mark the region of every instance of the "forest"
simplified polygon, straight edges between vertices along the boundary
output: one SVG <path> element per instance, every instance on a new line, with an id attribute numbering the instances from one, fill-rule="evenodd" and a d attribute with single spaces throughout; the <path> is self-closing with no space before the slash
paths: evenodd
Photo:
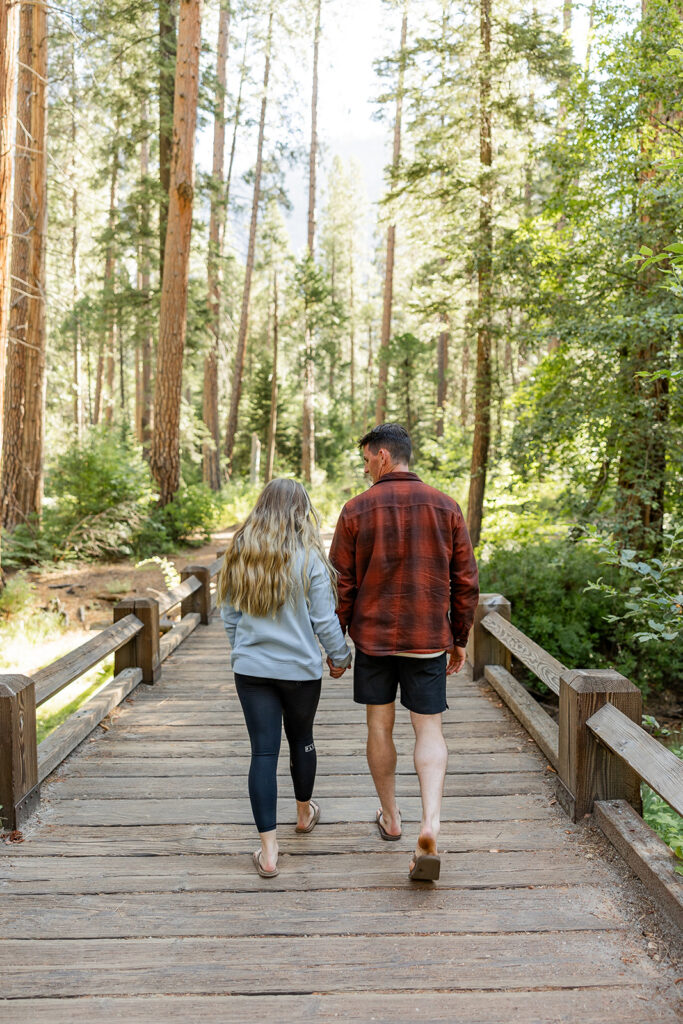
<path id="1" fill-rule="evenodd" d="M 511 601 L 513 621 L 564 664 L 616 667 L 644 690 L 648 726 L 680 750 L 683 691 L 683 402 L 683 4 L 678 0 L 389 0 L 333 5 L 327 0 L 65 0 L 61 3 L 0 1 L 0 539 L 0 669 L 16 672 L 17 639 L 34 648 L 68 628 L 54 607 L 41 604 L 38 584 L 81 566 L 165 559 L 241 520 L 264 482 L 279 474 L 304 480 L 329 529 L 346 498 L 365 487 L 356 440 L 376 422 L 399 420 L 414 437 L 416 472 L 461 502 L 479 559 L 483 590 L 502 593 Z M 337 135 L 330 92 L 350 90 L 366 52 L 371 81 L 362 111 L 375 143 L 364 160 Z"/>

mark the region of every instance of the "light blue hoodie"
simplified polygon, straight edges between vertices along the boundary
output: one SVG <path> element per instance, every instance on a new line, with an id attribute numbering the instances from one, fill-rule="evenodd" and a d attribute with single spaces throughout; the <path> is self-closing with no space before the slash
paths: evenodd
<path id="1" fill-rule="evenodd" d="M 321 558 L 315 551 L 311 551 L 308 559 L 307 574 L 310 584 L 307 604 L 302 583 L 298 588 L 292 600 L 287 600 L 274 616 L 254 617 L 236 610 L 227 598 L 219 610 L 231 645 L 231 665 L 235 672 L 249 676 L 290 680 L 318 680 L 322 674 L 322 658 L 316 635 L 335 666 L 340 667 L 350 664 L 351 654 L 345 640 L 336 614 L 333 594 L 328 572 Z M 296 559 L 293 576 L 297 581 L 301 579 L 304 562 L 303 548 Z"/>

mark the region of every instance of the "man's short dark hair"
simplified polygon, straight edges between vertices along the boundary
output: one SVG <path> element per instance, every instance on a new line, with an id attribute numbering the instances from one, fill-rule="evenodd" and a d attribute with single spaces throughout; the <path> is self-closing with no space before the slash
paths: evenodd
<path id="1" fill-rule="evenodd" d="M 374 427 L 359 440 L 358 446 L 361 450 L 367 445 L 374 456 L 381 448 L 386 448 L 395 462 L 409 464 L 412 454 L 412 445 L 410 437 L 406 429 L 398 423 L 385 423 Z"/>

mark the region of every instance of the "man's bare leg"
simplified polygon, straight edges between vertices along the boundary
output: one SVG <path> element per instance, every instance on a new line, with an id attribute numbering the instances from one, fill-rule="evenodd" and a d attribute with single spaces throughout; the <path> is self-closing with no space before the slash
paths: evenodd
<path id="1" fill-rule="evenodd" d="M 401 832 L 401 822 L 395 798 L 395 773 L 397 756 L 392 734 L 395 716 L 395 704 L 367 705 L 367 724 L 368 728 L 367 749 L 368 764 L 380 802 L 382 815 L 382 825 L 388 834 L 398 836 Z"/>
<path id="2" fill-rule="evenodd" d="M 448 752 L 442 729 L 442 714 L 424 715 L 411 712 L 411 720 L 415 734 L 414 764 L 419 778 L 422 804 L 422 818 L 416 851 L 416 855 L 423 853 L 436 853 L 440 824 L 441 804 L 448 757 Z"/>

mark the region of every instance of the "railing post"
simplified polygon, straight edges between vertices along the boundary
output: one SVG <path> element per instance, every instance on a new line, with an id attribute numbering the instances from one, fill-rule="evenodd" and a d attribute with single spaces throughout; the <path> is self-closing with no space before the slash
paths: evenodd
<path id="1" fill-rule="evenodd" d="M 501 665 L 509 671 L 511 660 L 510 653 L 500 641 L 485 630 L 481 624 L 481 620 L 491 612 L 496 612 L 509 621 L 511 620 L 511 603 L 501 594 L 480 594 L 473 625 L 467 644 L 467 659 L 472 666 L 472 675 L 475 680 L 481 678 L 484 674 L 484 665 Z"/>
<path id="2" fill-rule="evenodd" d="M 38 781 L 35 686 L 31 678 L 21 675 L 5 675 L 0 678 L 0 816 L 3 826 L 12 830 L 19 828 L 37 806 L 40 800 L 40 787 Z"/>
<path id="3" fill-rule="evenodd" d="M 642 696 L 639 688 L 615 670 L 569 670 L 560 676 L 559 715 L 559 730 L 558 799 L 574 822 L 592 811 L 594 800 L 626 799 L 640 814 L 641 805 L 639 776 L 621 759 L 611 754 L 594 736 L 586 724 L 587 720 L 608 701 L 640 726 L 642 710 Z"/>
<path id="4" fill-rule="evenodd" d="M 141 621 L 143 628 L 135 637 L 116 651 L 114 673 L 116 675 L 125 668 L 138 667 L 142 670 L 142 681 L 149 684 L 156 682 L 161 673 L 161 666 L 159 642 L 160 629 L 159 622 L 159 606 L 156 600 L 149 598 L 127 598 L 114 605 L 114 623 L 129 614 L 133 614 Z"/>
<path id="5" fill-rule="evenodd" d="M 186 566 L 181 572 L 181 582 L 192 576 L 196 577 L 201 583 L 201 587 L 181 602 L 181 616 L 193 612 L 199 613 L 201 624 L 209 624 L 211 613 L 211 575 L 208 567 L 200 565 Z"/>

